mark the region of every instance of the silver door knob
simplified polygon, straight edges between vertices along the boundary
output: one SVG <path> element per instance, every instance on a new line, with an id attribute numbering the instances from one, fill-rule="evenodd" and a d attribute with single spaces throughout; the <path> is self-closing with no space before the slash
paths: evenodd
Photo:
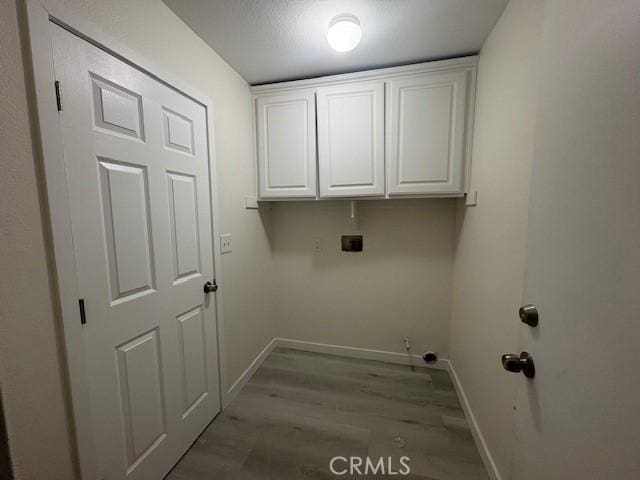
<path id="1" fill-rule="evenodd" d="M 213 282 L 207 281 L 204 285 L 203 289 L 205 294 L 208 294 L 217 291 L 218 287 L 214 278 Z"/>

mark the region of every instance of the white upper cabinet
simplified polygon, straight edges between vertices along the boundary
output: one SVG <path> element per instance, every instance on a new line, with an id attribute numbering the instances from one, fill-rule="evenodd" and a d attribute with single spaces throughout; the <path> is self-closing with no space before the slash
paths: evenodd
<path id="1" fill-rule="evenodd" d="M 468 57 L 252 87 L 256 96 L 259 185 L 260 199 L 285 200 L 289 198 L 308 198 L 313 199 L 371 197 L 395 198 L 404 196 L 425 197 L 458 197 L 463 196 L 470 181 L 471 149 L 477 57 Z"/>
<path id="2" fill-rule="evenodd" d="M 384 196 L 384 81 L 353 83 L 317 88 L 318 116 L 318 146 L 320 197 Z"/>
<path id="3" fill-rule="evenodd" d="M 310 197 L 315 198 L 317 194 L 316 165 L 316 134 L 314 89 L 257 96 L 256 100 L 259 185 L 260 198 Z"/>
<path id="4" fill-rule="evenodd" d="M 393 78 L 387 85 L 387 119 L 388 123 L 387 140 L 388 151 L 387 158 L 388 186 L 387 191 L 388 195 L 463 194 L 463 170 L 465 155 L 465 135 L 467 120 L 466 104 L 467 100 L 467 70 L 447 73 L 435 72 L 417 76 Z"/>

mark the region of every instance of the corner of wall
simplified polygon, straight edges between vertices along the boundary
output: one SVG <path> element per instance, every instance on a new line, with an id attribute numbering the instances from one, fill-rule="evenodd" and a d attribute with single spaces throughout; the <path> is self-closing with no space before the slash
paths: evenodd
<path id="1" fill-rule="evenodd" d="M 513 439 L 513 403 L 517 383 L 503 371 L 499 360 L 500 354 L 517 349 L 518 335 L 517 309 L 521 300 L 524 267 L 531 170 L 537 105 L 538 57 L 540 51 L 544 1 L 511 0 L 482 48 L 479 59 L 473 153 L 472 189 L 478 191 L 478 206 L 466 207 L 462 201 L 457 206 L 454 262 L 450 361 L 470 420 L 477 425 L 480 450 L 484 449 L 488 468 L 498 478 L 509 478 Z"/>

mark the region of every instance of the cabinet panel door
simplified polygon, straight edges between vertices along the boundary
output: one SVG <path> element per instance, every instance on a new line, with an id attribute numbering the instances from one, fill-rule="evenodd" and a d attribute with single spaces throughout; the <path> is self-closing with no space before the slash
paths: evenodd
<path id="1" fill-rule="evenodd" d="M 259 181 L 260 198 L 303 197 L 315 197 L 317 192 L 316 169 L 315 102 L 314 90 L 302 90 L 290 93 L 259 96 L 256 101 Z"/>
<path id="2" fill-rule="evenodd" d="M 394 79 L 388 85 L 388 117 L 389 122 L 388 139 L 388 194 L 456 194 L 463 193 L 464 137 L 465 139 L 467 72 L 462 72 L 427 74 L 416 77 Z"/>
<path id="3" fill-rule="evenodd" d="M 320 192 L 321 197 L 370 196 L 384 195 L 384 82 L 369 82 L 325 87 L 317 89 Z"/>

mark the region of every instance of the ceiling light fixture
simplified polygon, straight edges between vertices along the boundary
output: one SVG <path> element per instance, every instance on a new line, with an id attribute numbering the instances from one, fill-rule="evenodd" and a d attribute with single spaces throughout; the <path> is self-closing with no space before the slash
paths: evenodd
<path id="1" fill-rule="evenodd" d="M 345 52 L 353 50 L 360 42 L 362 34 L 358 18 L 350 14 L 340 14 L 332 19 L 329 24 L 327 35 L 327 40 L 330 46 L 335 50 L 339 52 Z"/>

